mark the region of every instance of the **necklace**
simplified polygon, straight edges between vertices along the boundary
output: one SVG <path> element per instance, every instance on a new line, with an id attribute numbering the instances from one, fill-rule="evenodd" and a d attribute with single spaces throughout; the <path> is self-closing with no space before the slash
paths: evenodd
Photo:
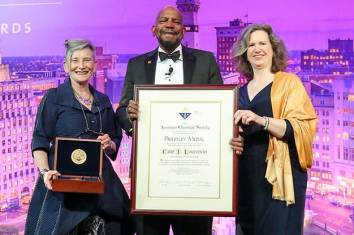
<path id="1" fill-rule="evenodd" d="M 81 110 L 82 111 L 86 126 L 86 128 L 80 135 L 85 133 L 88 134 L 93 134 L 98 136 L 103 135 L 102 128 L 102 119 L 100 110 L 99 106 L 94 105 L 97 107 L 99 115 L 100 124 L 100 128 L 99 132 L 95 131 L 90 129 L 86 115 L 84 109 L 83 105 L 79 102 Z"/>
<path id="2" fill-rule="evenodd" d="M 90 96 L 87 98 L 85 98 L 78 93 L 78 92 L 73 89 L 76 97 L 79 101 L 88 106 L 91 106 L 93 103 L 92 95 L 90 92 Z"/>

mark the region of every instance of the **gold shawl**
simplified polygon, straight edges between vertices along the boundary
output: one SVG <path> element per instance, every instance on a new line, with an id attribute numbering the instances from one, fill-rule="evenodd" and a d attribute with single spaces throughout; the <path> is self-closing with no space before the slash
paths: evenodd
<path id="1" fill-rule="evenodd" d="M 287 119 L 291 124 L 294 131 L 294 137 L 299 160 L 301 168 L 305 171 L 312 166 L 312 143 L 315 134 L 317 122 L 317 116 L 310 100 L 300 79 L 295 75 L 283 72 L 279 72 L 274 75 L 274 79 L 271 90 L 271 98 L 273 113 L 273 117 L 279 119 Z M 295 203 L 293 180 L 288 144 L 280 139 L 270 135 L 269 141 L 269 145 L 266 158 L 267 166 L 265 178 L 273 185 L 272 197 L 279 200 L 286 201 L 287 205 Z"/>

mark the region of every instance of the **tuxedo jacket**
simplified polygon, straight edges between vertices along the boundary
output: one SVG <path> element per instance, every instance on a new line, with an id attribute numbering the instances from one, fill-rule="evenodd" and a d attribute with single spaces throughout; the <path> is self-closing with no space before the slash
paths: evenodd
<path id="1" fill-rule="evenodd" d="M 133 100 L 134 89 L 134 85 L 154 84 L 155 78 L 156 64 L 158 57 L 158 49 L 133 58 L 129 61 L 125 78 L 125 81 L 119 106 L 116 112 L 116 117 L 124 130 L 129 134 L 130 134 L 132 126 L 127 117 L 126 110 L 129 100 Z M 184 84 L 223 84 L 219 68 L 216 62 L 213 54 L 209 52 L 182 46 L 183 68 L 183 74 Z"/>

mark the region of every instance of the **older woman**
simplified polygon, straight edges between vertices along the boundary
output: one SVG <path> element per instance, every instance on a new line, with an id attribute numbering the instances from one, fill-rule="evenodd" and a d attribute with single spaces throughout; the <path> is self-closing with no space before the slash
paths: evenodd
<path id="1" fill-rule="evenodd" d="M 237 234 L 250 235 L 254 234 L 291 235 L 298 235 L 303 233 L 304 206 L 307 181 L 307 169 L 311 167 L 312 161 L 312 143 L 316 128 L 317 118 L 315 111 L 301 81 L 296 75 L 284 72 L 287 60 L 285 46 L 273 32 L 271 26 L 254 24 L 247 27 L 240 36 L 234 47 L 233 54 L 238 70 L 249 79 L 248 83 L 240 89 L 240 108 L 235 114 L 235 123 L 240 125 L 243 130 L 244 144 L 244 151 L 239 159 L 238 209 L 237 226 Z"/>
<path id="2" fill-rule="evenodd" d="M 26 224 L 25 233 L 30 235 L 37 234 L 131 234 L 129 218 L 129 199 L 121 182 L 113 169 L 109 159 L 115 160 L 122 136 L 120 127 L 114 121 L 114 113 L 108 97 L 94 89 L 89 83 L 90 78 L 94 75 L 96 67 L 95 58 L 95 47 L 87 40 L 71 40 L 65 42 L 66 52 L 64 67 L 69 79 L 54 89 L 49 90 L 43 98 L 38 110 L 32 141 L 32 150 L 35 163 L 39 170 L 41 176 L 37 182 L 30 205 Z M 53 141 L 57 136 L 65 137 L 100 139 L 105 154 L 103 162 L 103 176 L 105 183 L 104 194 L 98 194 L 63 193 L 53 192 L 51 183 L 54 175 L 61 174 L 53 169 Z"/>

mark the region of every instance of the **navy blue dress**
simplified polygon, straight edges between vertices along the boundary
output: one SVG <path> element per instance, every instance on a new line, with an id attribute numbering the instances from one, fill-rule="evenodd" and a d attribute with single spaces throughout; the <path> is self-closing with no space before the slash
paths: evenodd
<path id="1" fill-rule="evenodd" d="M 126 192 L 120 180 L 115 172 L 109 159 L 115 160 L 116 156 L 116 152 L 103 157 L 103 176 L 105 184 L 105 190 L 104 194 L 96 194 L 60 193 L 47 190 L 41 178 L 38 178 L 32 198 L 28 213 L 25 230 L 25 234 L 31 235 L 36 234 L 40 235 L 47 234 L 65 234 L 69 232 L 83 220 L 93 214 L 103 214 L 108 218 L 123 222 L 128 221 L 130 208 L 130 201 Z M 33 134 L 32 145 L 32 151 L 40 149 L 45 150 L 48 154 L 48 158 L 50 169 L 53 169 L 54 155 L 54 147 L 52 144 L 55 137 L 60 137 L 89 138 L 96 139 L 98 136 L 84 131 L 87 127 L 80 103 L 75 98 L 71 86 L 70 81 L 66 81 L 65 83 L 53 89 L 49 90 L 43 98 L 38 110 Z M 114 112 L 108 97 L 91 87 L 90 88 L 94 98 L 94 103 L 91 111 L 84 107 L 85 115 L 90 129 L 99 132 L 102 128 L 102 132 L 108 134 L 115 143 L 118 149 L 122 137 L 121 128 L 114 120 Z M 117 230 L 115 234 L 122 234 Z"/>
<path id="2" fill-rule="evenodd" d="M 294 182 L 295 198 L 295 204 L 288 206 L 282 201 L 272 199 L 272 186 L 265 177 L 266 169 L 266 157 L 269 141 L 269 133 L 259 126 L 255 125 L 243 126 L 244 131 L 243 135 L 244 139 L 244 153 L 239 157 L 238 196 L 238 206 L 237 227 L 238 235 L 270 235 L 301 235 L 303 232 L 303 226 L 305 199 L 305 195 L 307 180 L 307 173 L 302 171 L 298 159 L 291 124 L 286 120 L 287 127 L 283 140 L 288 141 Z M 260 116 L 265 116 L 272 117 L 271 90 L 272 82 L 262 90 L 250 101 L 247 90 L 247 85 L 240 88 L 240 93 L 239 97 L 240 105 L 240 109 L 248 110 L 252 111 Z"/>

